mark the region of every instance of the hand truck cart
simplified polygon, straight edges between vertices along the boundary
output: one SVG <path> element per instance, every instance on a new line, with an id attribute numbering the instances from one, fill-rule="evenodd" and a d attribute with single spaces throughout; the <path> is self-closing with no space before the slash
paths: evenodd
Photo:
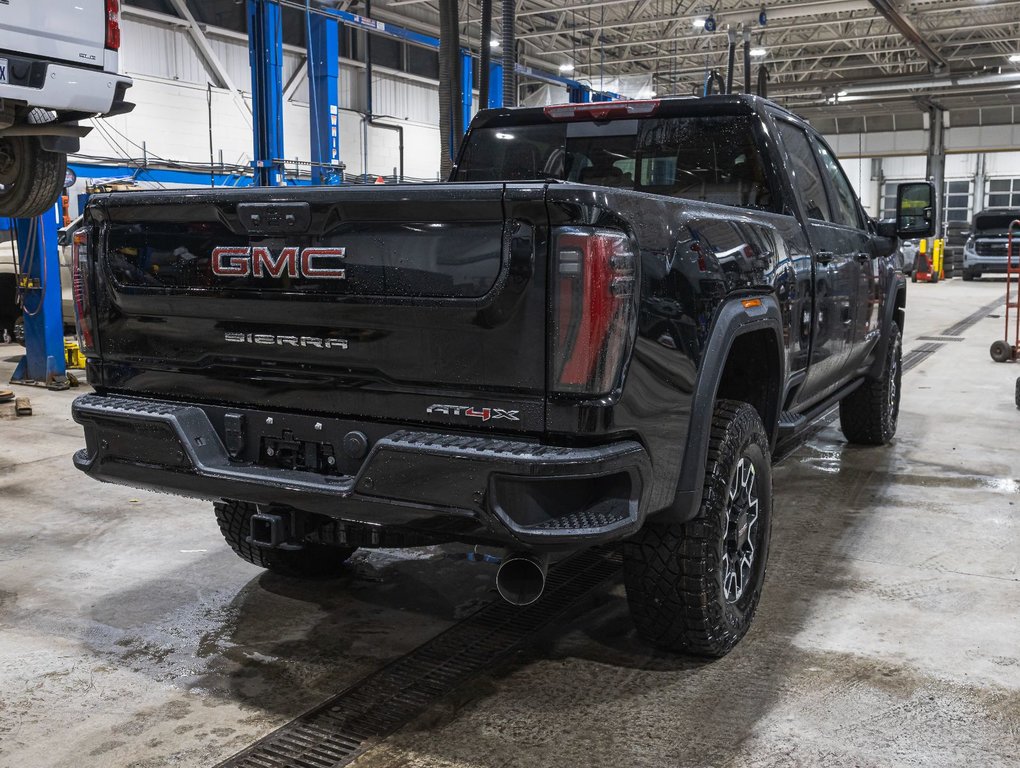
<path id="1" fill-rule="evenodd" d="M 1020 229 L 1020 219 L 1011 221 L 1008 230 L 1008 236 L 1006 256 L 1006 297 L 1005 320 L 1005 339 L 993 342 L 990 348 L 990 355 L 995 362 L 1005 362 L 1017 359 L 1020 349 L 1020 264 L 1014 265 L 1014 229 Z M 1011 331 L 1011 309 L 1012 311 L 1012 343 L 1009 342 Z M 1012 290 L 1015 283 L 1017 287 L 1017 293 L 1015 297 Z"/>

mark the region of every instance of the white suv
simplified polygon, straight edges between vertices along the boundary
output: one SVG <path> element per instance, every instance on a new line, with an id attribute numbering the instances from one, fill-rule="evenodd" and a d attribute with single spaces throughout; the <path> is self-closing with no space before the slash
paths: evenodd
<path id="1" fill-rule="evenodd" d="M 97 116 L 124 114 L 135 106 L 124 99 L 132 79 L 118 74 L 118 51 L 120 44 L 119 0 L 0 0 L 0 216 L 29 217 L 40 215 L 54 204 L 65 184 L 67 154 L 78 151 L 80 138 L 92 129 L 78 125 L 78 121 Z"/>

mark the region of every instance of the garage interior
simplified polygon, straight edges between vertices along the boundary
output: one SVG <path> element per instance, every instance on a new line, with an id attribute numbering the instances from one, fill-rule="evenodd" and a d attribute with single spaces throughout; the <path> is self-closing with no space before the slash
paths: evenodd
<path id="1" fill-rule="evenodd" d="M 120 4 L 120 71 L 132 78 L 130 113 L 82 121 L 91 130 L 71 157 L 65 199 L 36 225 L 47 250 L 26 240 L 27 221 L 0 220 L 0 272 L 26 271 L 22 250 L 38 253 L 46 297 L 0 345 L 0 377 L 22 406 L 0 402 L 0 492 L 6 523 L 0 534 L 0 766 L 62 768 L 93 766 L 447 768 L 533 766 L 1020 766 L 1020 484 L 1013 427 L 1020 415 L 1020 381 L 1015 363 L 990 360 L 989 344 L 1005 337 L 1007 278 L 964 269 L 964 246 L 974 217 L 992 207 L 1020 210 L 1020 3 L 1013 0 L 717 0 L 714 4 L 684 0 L 339 0 L 126 0 Z M 499 554 L 460 544 L 358 550 L 339 578 L 309 582 L 258 570 L 225 545 L 209 502 L 91 481 L 71 463 L 84 440 L 69 408 L 90 387 L 74 355 L 70 261 L 57 235 L 97 193 L 218 187 L 417 184 L 447 179 L 454 149 L 478 109 L 702 96 L 727 88 L 757 93 L 806 118 L 828 140 L 870 217 L 894 217 L 899 183 L 931 180 L 939 192 L 936 238 L 899 249 L 908 285 L 899 427 L 891 445 L 867 449 L 845 442 L 833 409 L 819 417 L 800 440 L 776 447 L 771 552 L 758 615 L 745 640 L 720 660 L 658 652 L 637 637 L 627 609 L 619 551 L 601 546 L 553 566 L 543 599 L 522 608 L 501 602 L 493 585 Z"/>

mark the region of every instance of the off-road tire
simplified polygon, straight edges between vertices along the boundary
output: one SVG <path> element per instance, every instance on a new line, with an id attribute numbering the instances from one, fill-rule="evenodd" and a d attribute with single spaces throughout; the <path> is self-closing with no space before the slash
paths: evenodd
<path id="1" fill-rule="evenodd" d="M 282 575 L 299 578 L 326 578 L 339 575 L 344 571 L 343 564 L 357 548 L 310 544 L 299 550 L 290 551 L 256 546 L 249 541 L 251 517 L 259 510 L 256 505 L 242 501 L 225 500 L 214 503 L 215 515 L 222 534 L 229 545 L 240 558 L 254 565 Z"/>
<path id="2" fill-rule="evenodd" d="M 16 218 L 32 218 L 47 212 L 58 200 L 64 187 L 67 164 L 67 154 L 46 151 L 41 148 L 38 138 L 29 136 L 0 137 L 0 178 L 7 188 L 0 192 L 0 215 Z"/>
<path id="3" fill-rule="evenodd" d="M 772 480 L 769 441 L 758 412 L 747 403 L 726 400 L 718 401 L 713 414 L 702 501 L 698 516 L 684 524 L 651 520 L 635 536 L 624 544 L 624 569 L 626 589 L 631 615 L 639 635 L 648 643 L 669 651 L 716 658 L 726 655 L 747 632 L 758 604 L 765 574 L 771 530 Z M 754 553 L 740 593 L 727 588 L 727 552 L 733 552 L 736 520 L 731 520 L 731 511 L 738 509 L 730 492 L 748 465 L 754 468 L 752 481 L 757 483 L 757 517 L 753 526 L 747 525 L 749 541 L 753 541 Z"/>
<path id="4" fill-rule="evenodd" d="M 902 336 L 898 325 L 894 323 L 890 325 L 890 336 L 881 377 L 876 379 L 868 379 L 859 387 L 840 401 L 839 411 L 841 431 L 850 443 L 865 445 L 885 445 L 894 437 L 897 427 L 901 388 L 902 365 Z"/>

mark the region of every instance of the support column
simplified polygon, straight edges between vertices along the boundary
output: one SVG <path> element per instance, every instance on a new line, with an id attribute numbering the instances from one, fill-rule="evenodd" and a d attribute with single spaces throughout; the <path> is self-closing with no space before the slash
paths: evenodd
<path id="1" fill-rule="evenodd" d="M 974 180 L 973 215 L 975 215 L 984 209 L 986 180 L 986 154 L 979 152 L 976 156 L 976 166 Z"/>
<path id="2" fill-rule="evenodd" d="M 253 135 L 255 183 L 260 186 L 283 186 L 284 178 L 282 160 L 284 156 L 283 139 L 283 88 L 282 79 L 283 63 L 282 20 L 281 5 L 267 0 L 247 0 L 249 45 L 249 56 L 252 80 Z"/>
<path id="3" fill-rule="evenodd" d="M 474 85 L 473 80 L 473 60 L 469 51 L 465 49 L 461 49 L 461 79 L 462 119 L 461 125 L 463 132 L 466 132 L 473 116 L 473 89 Z M 459 136 L 457 142 L 459 145 Z"/>
<path id="4" fill-rule="evenodd" d="M 927 178 L 934 183 L 936 191 L 935 232 L 934 238 L 939 239 L 943 237 L 945 190 L 944 114 L 944 109 L 932 103 L 928 108 L 929 120 L 929 143 L 926 172 Z"/>
<path id="5" fill-rule="evenodd" d="M 310 114 L 310 127 L 311 169 L 312 183 L 316 185 L 333 185 L 342 183 L 343 177 L 339 170 L 340 161 L 338 76 L 339 72 L 339 23 L 337 19 L 319 14 L 309 14 L 310 29 L 307 62 Z"/>
<path id="6" fill-rule="evenodd" d="M 495 108 L 499 108 L 503 106 L 503 94 L 502 90 L 503 70 L 502 64 L 498 63 L 494 63 L 490 65 L 489 78 L 489 94 L 487 107 L 491 109 Z"/>
<path id="7" fill-rule="evenodd" d="M 15 219 L 18 244 L 20 270 L 26 283 L 23 288 L 25 341 L 26 353 L 19 363 L 11 380 L 14 383 L 39 383 L 55 389 L 63 389 L 68 387 L 65 363 L 59 253 L 56 212 L 56 207 L 34 219 Z"/>

